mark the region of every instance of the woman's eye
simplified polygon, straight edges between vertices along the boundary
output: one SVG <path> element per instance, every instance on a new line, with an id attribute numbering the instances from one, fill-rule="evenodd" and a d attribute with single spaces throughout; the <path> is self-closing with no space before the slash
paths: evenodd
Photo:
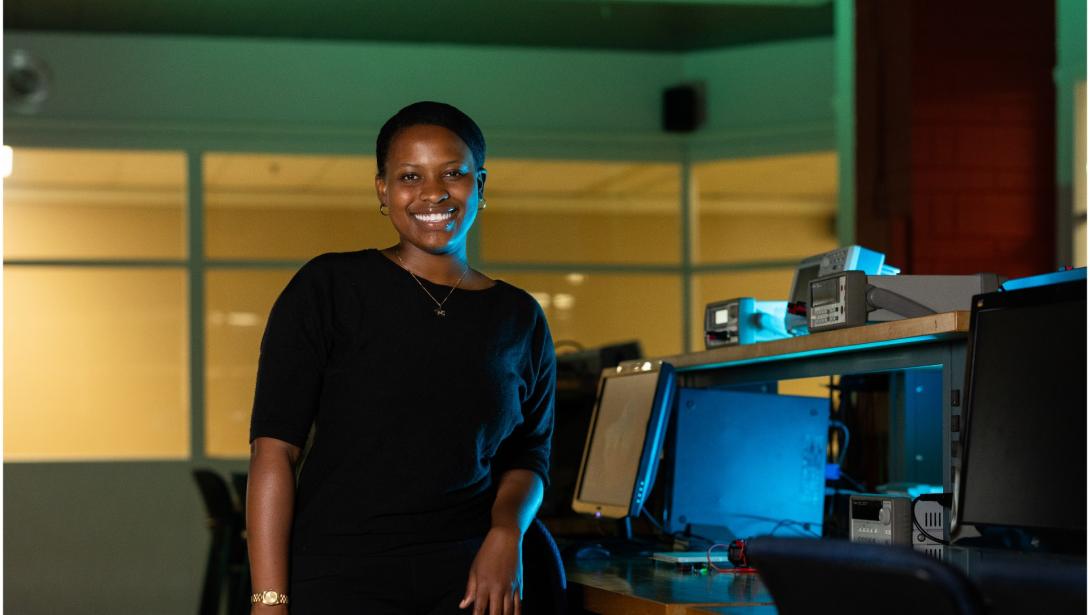
<path id="1" fill-rule="evenodd" d="M 400 178 L 402 181 L 409 182 L 414 181 L 418 179 L 418 175 L 414 173 L 401 174 Z"/>
<path id="2" fill-rule="evenodd" d="M 456 170 L 451 170 L 447 172 L 447 177 L 459 178 L 465 176 L 466 172 L 459 169 L 454 169 Z"/>

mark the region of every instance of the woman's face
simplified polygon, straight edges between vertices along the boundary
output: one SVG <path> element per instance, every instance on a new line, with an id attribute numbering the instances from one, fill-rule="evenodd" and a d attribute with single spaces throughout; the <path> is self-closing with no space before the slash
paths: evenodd
<path id="1" fill-rule="evenodd" d="M 483 194 L 486 170 L 478 169 L 469 148 L 456 134 L 445 128 L 433 125 L 417 125 L 402 130 L 396 134 L 389 148 L 384 175 L 376 177 L 376 189 L 380 202 L 388 205 L 390 219 L 401 238 L 402 246 L 406 243 L 433 254 L 457 253 L 464 250 L 466 236 L 476 217 L 479 200 Z"/>

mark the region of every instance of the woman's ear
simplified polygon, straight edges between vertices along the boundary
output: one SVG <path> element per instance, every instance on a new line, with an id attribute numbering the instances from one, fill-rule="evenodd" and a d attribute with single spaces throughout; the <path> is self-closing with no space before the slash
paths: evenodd
<path id="1" fill-rule="evenodd" d="M 484 198 L 484 189 L 487 176 L 487 170 L 482 167 L 477 171 L 476 176 L 477 189 L 478 193 L 478 198 Z"/>
<path id="2" fill-rule="evenodd" d="M 380 175 L 375 175 L 375 183 L 376 195 L 381 205 L 387 203 L 387 185 L 385 179 Z"/>

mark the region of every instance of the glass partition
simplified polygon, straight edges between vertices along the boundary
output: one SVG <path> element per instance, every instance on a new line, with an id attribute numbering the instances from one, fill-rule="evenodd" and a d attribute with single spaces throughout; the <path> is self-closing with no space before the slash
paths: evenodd
<path id="1" fill-rule="evenodd" d="M 680 262 L 680 168 L 678 164 L 496 159 L 489 161 L 486 188 L 488 207 L 479 218 L 481 256 L 484 261 L 511 263 L 604 263 L 629 265 L 652 264 L 676 264 Z"/>
<path id="2" fill-rule="evenodd" d="M 12 175 L 4 180 L 4 259 L 176 259 L 185 257 L 186 162 L 184 154 L 177 152 L 149 152 L 16 148 L 13 152 Z"/>
<path id="3" fill-rule="evenodd" d="M 257 369 L 260 342 L 271 307 L 294 273 L 295 269 L 279 269 L 261 270 L 232 268 L 210 271 L 206 274 L 206 368 L 205 448 L 208 455 L 218 457 L 247 456 L 249 449 L 249 427 Z"/>
<path id="4" fill-rule="evenodd" d="M 533 295 L 543 307 L 555 343 L 587 348 L 633 340 L 640 341 L 645 356 L 661 356 L 679 353 L 681 349 L 680 275 L 605 273 L 572 273 L 500 272 L 493 275 L 525 290 Z"/>
<path id="5" fill-rule="evenodd" d="M 837 203 L 836 155 L 833 151 L 754 158 L 721 160 L 694 165 L 692 190 L 695 195 L 693 244 L 691 252 L 695 263 L 734 263 L 759 261 L 794 261 L 836 248 L 835 218 Z"/>
<path id="6" fill-rule="evenodd" d="M 314 156 L 271 154 L 230 154 L 212 153 L 204 157 L 206 256 L 212 259 L 271 259 L 304 261 L 323 252 L 356 250 L 366 247 L 386 246 L 396 242 L 396 235 L 388 219 L 379 214 L 374 186 L 375 162 L 373 157 L 355 156 Z"/>
<path id="7" fill-rule="evenodd" d="M 5 461 L 143 459 L 181 459 L 189 457 L 189 358 L 186 277 L 182 268 L 7 267 L 4 276 L 4 457 Z"/>

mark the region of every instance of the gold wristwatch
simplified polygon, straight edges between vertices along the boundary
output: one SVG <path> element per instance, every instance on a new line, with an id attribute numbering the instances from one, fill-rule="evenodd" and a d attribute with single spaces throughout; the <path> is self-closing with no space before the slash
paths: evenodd
<path id="1" fill-rule="evenodd" d="M 286 594 L 272 590 L 266 590 L 259 593 L 252 594 L 251 599 L 252 604 L 261 604 L 267 606 L 274 606 L 288 603 L 288 597 Z"/>

